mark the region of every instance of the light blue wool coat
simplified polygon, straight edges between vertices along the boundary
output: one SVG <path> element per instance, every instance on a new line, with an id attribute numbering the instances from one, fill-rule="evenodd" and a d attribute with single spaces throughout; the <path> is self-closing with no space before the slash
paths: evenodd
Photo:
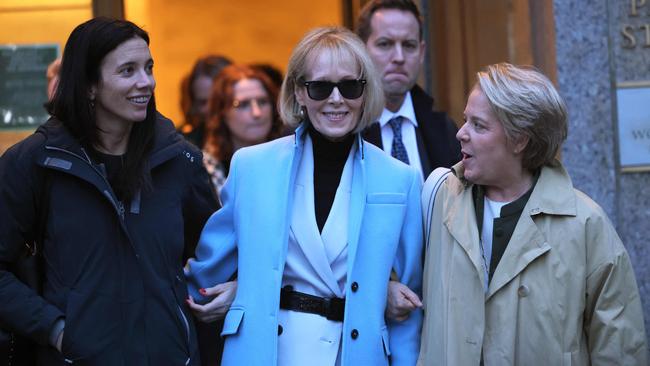
<path id="1" fill-rule="evenodd" d="M 196 299 L 206 301 L 198 292 L 199 288 L 210 287 L 226 281 L 237 271 L 238 288 L 236 296 L 226 317 L 222 335 L 226 337 L 222 365 L 277 365 L 279 296 L 287 250 L 295 178 L 303 150 L 305 129 L 302 124 L 294 135 L 237 151 L 232 160 L 229 177 L 221 194 L 223 207 L 208 220 L 196 251 L 196 258 L 189 261 L 186 271 L 191 295 Z M 416 309 L 405 322 L 390 322 L 384 318 L 389 277 L 393 267 L 400 281 L 420 295 L 422 274 L 422 224 L 420 202 L 421 182 L 415 170 L 391 157 L 381 150 L 359 138 L 356 144 L 349 211 L 347 284 L 345 289 L 346 305 L 342 336 L 341 365 L 389 365 L 415 365 L 419 351 L 422 312 Z M 353 282 L 358 284 L 357 292 L 350 289 Z M 351 336 L 354 329 L 359 334 L 356 339 Z M 296 352 L 300 352 L 300 344 L 296 343 Z"/>

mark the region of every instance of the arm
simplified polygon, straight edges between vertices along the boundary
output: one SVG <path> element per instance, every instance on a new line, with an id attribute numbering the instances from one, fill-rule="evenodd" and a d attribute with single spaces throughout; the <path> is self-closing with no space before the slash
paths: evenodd
<path id="1" fill-rule="evenodd" d="M 36 237 L 36 230 L 42 179 L 33 164 L 31 152 L 27 150 L 26 143 L 22 143 L 8 150 L 0 159 L 0 296 L 2 302 L 0 309 L 0 326 L 27 336 L 42 344 L 49 344 L 50 334 L 56 321 L 63 318 L 63 313 L 57 308 L 47 302 L 33 290 L 18 280 L 11 270 L 12 266 L 25 251 L 25 243 L 32 243 Z"/>
<path id="2" fill-rule="evenodd" d="M 393 267 L 401 283 L 408 287 L 417 295 L 421 296 L 422 268 L 422 247 L 423 239 L 420 200 L 421 183 L 416 171 L 412 169 L 411 186 L 408 192 L 406 214 L 403 225 L 398 249 Z M 422 322 L 422 310 L 418 308 L 413 310 L 406 320 L 400 322 L 388 320 L 390 339 L 390 347 L 392 354 L 392 365 L 415 365 L 418 356 L 420 343 L 420 333 Z"/>
<path id="3" fill-rule="evenodd" d="M 213 299 L 205 305 L 197 304 L 191 296 L 187 301 L 187 302 L 196 317 L 203 322 L 208 323 L 224 318 L 234 300 L 237 288 L 237 281 L 235 280 L 219 284 L 211 288 L 199 289 L 199 293 L 204 296 Z"/>
<path id="4" fill-rule="evenodd" d="M 210 217 L 202 231 L 196 249 L 194 258 L 190 258 L 185 269 L 191 301 L 204 304 L 212 298 L 202 290 L 224 283 L 229 280 L 236 271 L 237 263 L 235 216 L 235 200 L 238 165 L 237 153 L 231 163 L 230 175 L 221 193 L 223 207 Z"/>
<path id="5" fill-rule="evenodd" d="M 595 365 L 638 365 L 647 364 L 648 348 L 644 326 L 643 313 L 636 281 L 629 257 L 613 227 L 603 215 L 587 225 L 587 241 L 594 251 L 600 251 L 605 260 L 600 262 L 591 271 L 586 278 L 587 292 L 584 326 L 588 341 L 591 363 Z M 589 253 L 592 258 L 602 256 L 595 253 Z"/>
<path id="6" fill-rule="evenodd" d="M 184 261 L 193 256 L 202 230 L 206 222 L 211 215 L 220 208 L 220 205 L 208 174 L 202 163 L 201 152 L 195 151 L 196 157 L 193 161 L 189 162 L 191 170 L 187 176 L 187 188 L 183 202 L 184 232 L 185 244 L 184 257 Z"/>
<path id="7" fill-rule="evenodd" d="M 403 321 L 407 319 L 412 311 L 423 306 L 419 296 L 406 286 L 398 281 L 391 280 L 388 284 L 388 297 L 385 315 L 388 319 L 396 321 Z"/>

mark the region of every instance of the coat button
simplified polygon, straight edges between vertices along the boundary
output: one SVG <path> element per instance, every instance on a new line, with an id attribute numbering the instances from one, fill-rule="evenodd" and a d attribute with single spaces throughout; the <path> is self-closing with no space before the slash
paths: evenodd
<path id="1" fill-rule="evenodd" d="M 357 292 L 357 291 L 359 287 L 357 282 L 353 282 L 351 285 L 351 289 L 353 292 Z"/>
<path id="2" fill-rule="evenodd" d="M 278 335 L 281 335 L 283 332 L 283 327 L 280 325 L 278 325 Z"/>
<path id="3" fill-rule="evenodd" d="M 359 335 L 359 333 L 357 329 L 353 329 L 351 332 L 351 338 L 353 339 L 357 339 Z"/>
<path id="4" fill-rule="evenodd" d="M 529 295 L 530 291 L 527 285 L 521 285 L 518 289 L 518 293 L 519 297 L 525 297 Z"/>

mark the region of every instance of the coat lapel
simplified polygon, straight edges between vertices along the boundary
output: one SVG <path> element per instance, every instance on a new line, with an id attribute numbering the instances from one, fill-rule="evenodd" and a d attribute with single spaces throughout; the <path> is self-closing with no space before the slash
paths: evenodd
<path id="1" fill-rule="evenodd" d="M 489 286 L 486 301 L 527 267 L 533 261 L 547 252 L 551 249 L 550 245 L 546 242 L 542 233 L 537 227 L 528 212 L 524 210 L 520 218 L 507 248 L 496 269 Z"/>
<path id="2" fill-rule="evenodd" d="M 485 277 L 483 257 L 479 241 L 478 231 L 474 230 L 468 230 L 468 228 L 477 228 L 476 217 L 474 210 L 474 204 L 472 198 L 471 189 L 465 188 L 460 194 L 461 198 L 453 202 L 444 220 L 444 224 L 454 239 L 462 248 L 474 266 L 481 284 L 485 283 Z"/>
<path id="3" fill-rule="evenodd" d="M 359 237 L 366 199 L 367 190 L 366 185 L 366 175 L 364 161 L 364 150 L 363 141 L 360 136 L 357 140 L 357 149 L 354 156 L 350 199 L 348 231 L 348 277 L 352 272 L 353 267 L 359 242 Z"/>
<path id="4" fill-rule="evenodd" d="M 277 181 L 276 189 L 271 191 L 277 193 L 276 200 L 280 204 L 268 206 L 279 209 L 274 216 L 271 212 L 272 217 L 285 218 L 284 224 L 291 221 L 294 201 L 294 189 L 299 166 L 303 153 L 303 145 L 302 141 L 304 138 L 305 129 L 304 125 L 299 125 L 294 132 L 294 146 L 290 149 L 282 150 L 277 157 L 278 165 L 277 174 L 280 179 L 277 180 L 271 179 L 268 184 L 273 184 Z M 281 255 L 278 260 L 282 262 L 278 264 L 281 269 L 284 265 L 284 262 L 287 254 L 289 233 L 291 228 L 285 224 L 271 225 L 279 230 L 284 230 L 282 233 L 283 242 Z M 291 162 L 290 166 L 285 164 L 287 160 Z M 287 165 L 288 169 L 284 170 Z"/>
<path id="5" fill-rule="evenodd" d="M 551 249 L 542 232 L 533 221 L 534 216 L 539 214 L 550 215 L 563 215 L 576 216 L 576 210 L 575 196 L 569 176 L 559 164 L 555 162 L 551 165 L 557 165 L 561 169 L 553 169 L 549 167 L 544 167 L 529 200 L 524 208 L 504 254 L 493 276 L 487 295 L 488 299 L 497 292 L 516 276 L 524 270 L 528 265 Z M 553 191 L 544 191 L 550 186 Z"/>

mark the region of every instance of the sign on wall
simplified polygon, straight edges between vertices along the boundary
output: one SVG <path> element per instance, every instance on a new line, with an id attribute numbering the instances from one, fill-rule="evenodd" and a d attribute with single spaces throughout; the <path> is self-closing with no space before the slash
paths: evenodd
<path id="1" fill-rule="evenodd" d="M 41 44 L 37 45 L 0 45 L 0 130 L 34 128 L 47 120 L 48 115 L 43 106 L 47 99 L 47 86 L 46 71 L 49 64 L 56 59 L 59 53 L 59 47 L 55 44 Z"/>
<path id="2" fill-rule="evenodd" d="M 640 82 L 628 82 L 618 83 L 617 88 L 618 121 L 619 149 L 620 165 L 623 172 L 629 172 L 650 171 L 650 81 L 642 81 Z"/>

